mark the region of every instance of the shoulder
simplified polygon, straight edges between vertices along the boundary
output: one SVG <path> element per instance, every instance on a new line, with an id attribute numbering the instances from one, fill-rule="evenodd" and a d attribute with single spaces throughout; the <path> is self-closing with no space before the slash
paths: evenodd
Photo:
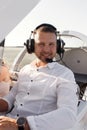
<path id="1" fill-rule="evenodd" d="M 28 74 L 32 68 L 32 65 L 30 64 L 25 65 L 21 70 L 20 69 L 19 75 L 24 74 Z"/>
<path id="2" fill-rule="evenodd" d="M 56 69 L 64 71 L 64 70 L 68 72 L 73 73 L 71 69 L 59 63 L 56 63 L 55 65 Z"/>
<path id="3" fill-rule="evenodd" d="M 75 79 L 73 71 L 67 67 L 58 63 L 55 64 L 56 71 L 58 74 L 60 76 L 65 79 L 73 81 L 75 81 Z"/>

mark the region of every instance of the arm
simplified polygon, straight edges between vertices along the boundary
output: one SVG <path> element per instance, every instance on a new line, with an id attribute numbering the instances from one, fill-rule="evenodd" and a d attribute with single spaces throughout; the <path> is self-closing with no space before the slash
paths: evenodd
<path id="1" fill-rule="evenodd" d="M 0 116 L 0 130 L 18 130 L 18 127 L 17 120 L 9 117 L 4 116 Z M 24 127 L 24 130 L 30 130 L 29 125 L 28 126 L 27 121 Z M 22 128 L 21 127 L 21 129 L 22 129 Z"/>
<path id="2" fill-rule="evenodd" d="M 0 77 L 0 83 L 2 81 L 7 82 L 11 82 L 10 77 L 10 75 L 8 67 L 5 65 L 4 64 L 1 68 Z"/>
<path id="3" fill-rule="evenodd" d="M 8 111 L 8 104 L 4 99 L 0 99 L 0 112 L 4 112 Z"/>
<path id="4" fill-rule="evenodd" d="M 9 70 L 7 66 L 6 65 L 2 65 L 4 66 L 1 66 L 0 77 L 0 97 L 2 97 L 8 94 L 8 91 L 9 93 L 11 83 Z"/>
<path id="5" fill-rule="evenodd" d="M 18 85 L 14 84 L 14 87 L 11 89 L 7 95 L 1 98 L 0 99 L 0 112 L 6 112 L 10 110 L 13 106 L 15 98 L 17 91 L 17 86 Z"/>

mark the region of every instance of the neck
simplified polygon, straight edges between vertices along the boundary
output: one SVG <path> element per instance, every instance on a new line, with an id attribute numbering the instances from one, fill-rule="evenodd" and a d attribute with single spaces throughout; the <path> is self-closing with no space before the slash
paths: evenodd
<path id="1" fill-rule="evenodd" d="M 47 63 L 46 62 L 42 62 L 42 61 L 37 59 L 36 62 L 36 66 L 38 67 L 42 66 L 42 67 L 46 65 Z"/>
<path id="2" fill-rule="evenodd" d="M 46 65 L 48 63 L 38 62 L 36 64 L 37 67 L 43 66 L 42 67 Z"/>

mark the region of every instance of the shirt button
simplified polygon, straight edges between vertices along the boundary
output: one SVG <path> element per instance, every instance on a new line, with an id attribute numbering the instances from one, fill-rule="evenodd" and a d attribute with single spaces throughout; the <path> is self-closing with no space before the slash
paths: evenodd
<path id="1" fill-rule="evenodd" d="M 36 70 L 39 71 L 39 69 Z"/>
<path id="2" fill-rule="evenodd" d="M 30 81 L 33 82 L 33 80 Z"/>
<path id="3" fill-rule="evenodd" d="M 19 104 L 22 106 L 23 106 L 23 104 Z"/>
<path id="4" fill-rule="evenodd" d="M 17 114 L 17 118 L 19 115 L 20 114 Z"/>
<path id="5" fill-rule="evenodd" d="M 27 94 L 29 95 L 29 91 Z"/>

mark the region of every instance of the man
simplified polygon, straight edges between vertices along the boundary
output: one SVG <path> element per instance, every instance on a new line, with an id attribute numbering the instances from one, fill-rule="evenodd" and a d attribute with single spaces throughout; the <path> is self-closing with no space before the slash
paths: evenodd
<path id="1" fill-rule="evenodd" d="M 71 70 L 61 65 L 54 61 L 53 61 L 56 54 L 58 50 L 57 35 L 57 29 L 53 26 L 49 24 L 42 24 L 35 29 L 32 35 L 33 35 L 33 39 L 29 39 L 30 41 L 28 46 L 27 44 L 27 49 L 29 53 L 35 52 L 37 59 L 30 64 L 25 66 L 19 73 L 19 77 L 17 82 L 9 94 L 2 99 L 0 99 L 0 112 L 4 112 L 8 111 L 14 106 L 11 112 L 7 114 L 8 117 L 1 116 L 0 121 L 0 130 L 19 130 L 63 130 L 71 128 L 75 123 L 76 121 L 77 106 L 78 100 L 76 93 L 77 93 L 77 86 L 75 82 L 74 76 Z"/>

